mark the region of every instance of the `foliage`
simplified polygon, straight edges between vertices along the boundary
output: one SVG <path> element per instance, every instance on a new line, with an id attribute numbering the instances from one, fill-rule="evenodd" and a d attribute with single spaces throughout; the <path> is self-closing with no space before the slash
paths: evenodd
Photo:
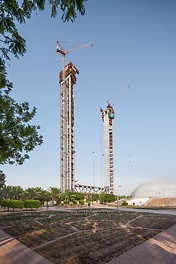
<path id="1" fill-rule="evenodd" d="M 2 200 L 1 202 L 1 206 L 5 208 L 8 208 L 8 210 L 11 208 L 15 209 L 16 208 L 21 209 L 25 207 L 26 208 L 39 208 L 40 206 L 40 201 L 38 200 L 27 200 L 23 202 L 22 200 Z"/>
<path id="2" fill-rule="evenodd" d="M 47 190 L 43 190 L 43 201 L 40 202 L 44 202 L 41 204 L 45 204 L 43 203 L 46 202 L 46 206 L 48 209 L 48 203 L 51 199 L 51 193 Z"/>
<path id="3" fill-rule="evenodd" d="M 13 208 L 13 210 L 16 208 L 20 209 L 24 207 L 24 202 L 20 200 L 4 200 L 1 202 L 1 206 L 5 208 L 8 208 L 8 210 L 11 208 Z"/>
<path id="4" fill-rule="evenodd" d="M 82 193 L 77 192 L 73 192 L 72 194 L 75 198 L 76 199 L 75 203 L 82 205 L 84 205 L 84 194 Z"/>
<path id="5" fill-rule="evenodd" d="M 42 193 L 44 198 L 42 199 L 45 201 L 50 201 L 51 199 L 51 192 L 50 194 L 49 190 L 43 190 L 43 192 Z"/>
<path id="6" fill-rule="evenodd" d="M 2 188 L 5 184 L 6 180 L 6 176 L 3 172 L 3 171 L 0 170 L 0 188 Z"/>
<path id="7" fill-rule="evenodd" d="M 26 200 L 24 203 L 24 207 L 27 208 L 33 209 L 34 208 L 39 208 L 40 206 L 40 201 L 38 200 Z"/>
<path id="8" fill-rule="evenodd" d="M 92 203 L 93 202 L 98 202 L 100 199 L 100 194 L 88 194 L 85 196 L 86 200 L 86 204 L 87 202 L 89 207 Z"/>
<path id="9" fill-rule="evenodd" d="M 84 201 L 86 198 L 86 202 L 90 205 L 92 202 L 96 201 L 100 201 L 100 203 L 111 203 L 115 201 L 120 198 L 120 196 L 116 196 L 112 194 L 103 193 L 99 194 L 87 194 L 76 192 L 72 192 L 68 190 L 67 190 L 63 193 L 62 194 L 60 189 L 56 187 L 51 187 L 47 190 L 45 190 L 40 187 L 34 187 L 28 188 L 24 190 L 19 186 L 3 186 L 0 190 L 0 200 L 7 199 L 20 199 L 24 201 L 27 200 L 39 200 L 41 205 L 43 205 L 45 201 L 47 206 L 48 206 L 48 202 L 52 200 L 52 202 L 57 204 L 57 205 L 61 204 L 68 205 L 84 205 Z"/>
<path id="10" fill-rule="evenodd" d="M 84 200 L 84 194 L 82 193 L 76 192 L 72 192 L 72 196 L 73 194 L 75 196 L 77 201 Z"/>
<path id="11" fill-rule="evenodd" d="M 22 188 L 19 186 L 3 186 L 0 190 L 0 198 L 3 199 L 13 199 L 18 200 L 16 199 L 21 199 L 24 192 Z"/>
<path id="12" fill-rule="evenodd" d="M 24 198 L 22 199 L 26 199 L 27 201 L 27 199 L 32 200 L 38 200 L 42 201 L 43 199 L 43 194 L 44 190 L 40 187 L 33 187 L 25 189 L 23 196 Z"/>
<path id="13" fill-rule="evenodd" d="M 60 196 L 60 202 L 66 204 L 75 204 L 77 203 L 77 199 L 75 193 L 73 192 L 68 191 L 70 190 L 65 190 L 65 193 L 62 193 Z"/>
<path id="14" fill-rule="evenodd" d="M 0 199 L 16 199 L 28 200 L 26 199 L 33 200 L 40 200 L 41 204 L 42 204 L 46 201 L 50 201 L 51 199 L 51 192 L 50 194 L 49 190 L 44 190 L 40 187 L 33 187 L 23 190 L 23 188 L 19 186 L 2 186 L 4 187 L 0 188 Z"/>
<path id="15" fill-rule="evenodd" d="M 78 201 L 79 205 L 84 205 L 84 200 L 82 199 Z"/>
<path id="16" fill-rule="evenodd" d="M 12 0 L 14 1 L 0 0 L 0 23 L 1 45 L 0 49 L 2 56 L 1 54 L 0 67 L 1 71 L 0 72 L 0 88 L 5 87 L 12 89 L 12 84 L 8 81 L 6 77 L 6 73 L 5 60 L 10 60 L 10 54 L 12 54 L 17 58 L 24 55 L 26 51 L 26 42 L 24 38 L 18 33 L 17 25 L 24 23 L 31 18 L 33 12 L 39 10 L 41 11 L 45 9 L 46 4 L 47 0 Z M 51 7 L 51 17 L 56 17 L 59 7 L 62 12 L 62 21 L 74 21 L 76 17 L 76 10 L 83 15 L 85 14 L 85 9 L 84 4 L 85 0 L 48 0 L 48 2 Z"/>
<path id="17" fill-rule="evenodd" d="M 128 206 L 128 202 L 124 201 L 121 205 L 122 206 Z"/>
<path id="18" fill-rule="evenodd" d="M 14 187 L 11 186 L 3 186 L 0 190 L 0 198 L 3 199 L 11 199 L 12 192 L 12 188 Z"/>
<path id="19" fill-rule="evenodd" d="M 92 194 L 92 202 L 97 201 L 95 202 L 99 201 L 99 199 L 100 195 L 98 194 Z"/>
<path id="20" fill-rule="evenodd" d="M 18 200 L 16 199 L 21 199 L 22 196 L 24 191 L 23 192 L 23 188 L 19 186 L 11 186 L 11 196 L 10 194 L 11 197 L 9 198 L 13 199 Z"/>
<path id="21" fill-rule="evenodd" d="M 118 197 L 119 200 L 126 198 L 127 199 L 130 197 L 125 195 L 121 195 L 119 196 Z"/>
<path id="22" fill-rule="evenodd" d="M 29 104 L 26 102 L 19 104 L 13 99 L 8 95 L 3 95 L 5 96 L 0 96 L 0 121 L 1 119 L 0 126 L 0 164 L 4 164 L 6 163 L 13 164 L 15 163 L 20 165 L 23 164 L 24 160 L 29 158 L 28 153 L 34 149 L 38 145 L 42 145 L 42 137 L 38 135 L 37 130 L 41 127 L 32 125 L 28 124 L 34 116 L 36 112 L 36 107 L 31 112 L 29 109 Z"/>
<path id="23" fill-rule="evenodd" d="M 50 199 L 51 199 L 53 204 L 55 203 L 53 202 L 59 203 L 61 191 L 62 190 L 56 187 L 50 187 L 48 190 L 48 191 L 50 194 Z"/>
<path id="24" fill-rule="evenodd" d="M 112 194 L 102 193 L 101 193 L 99 197 L 100 197 L 100 203 L 107 203 L 114 202 L 116 200 L 116 196 Z"/>
<path id="25" fill-rule="evenodd" d="M 12 0 L 14 1 L 1 0 L 0 3 L 0 64 L 0 124 L 0 164 L 13 164 L 15 163 L 21 165 L 26 159 L 30 159 L 28 153 L 34 149 L 37 146 L 42 144 L 42 138 L 38 133 L 39 126 L 31 125 L 29 123 L 36 114 L 36 110 L 35 106 L 30 112 L 28 103 L 24 102 L 20 104 L 15 101 L 9 94 L 13 87 L 13 84 L 7 79 L 7 64 L 11 59 L 11 55 L 17 58 L 24 55 L 26 51 L 26 40 L 19 34 L 17 26 L 20 24 L 24 23 L 31 18 L 33 12 L 39 10 L 44 10 L 46 5 L 47 0 Z M 85 12 L 84 4 L 85 0 L 48 0 L 48 2 L 51 7 L 51 17 L 56 17 L 59 7 L 62 12 L 62 21 L 73 21 L 76 17 L 76 10 L 83 15 Z"/>

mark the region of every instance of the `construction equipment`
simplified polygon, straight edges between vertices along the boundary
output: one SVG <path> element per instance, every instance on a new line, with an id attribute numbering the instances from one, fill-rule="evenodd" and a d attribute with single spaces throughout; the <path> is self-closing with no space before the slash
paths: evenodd
<path id="1" fill-rule="evenodd" d="M 66 54 L 70 52 L 75 50 L 79 50 L 79 49 L 93 46 L 93 45 L 92 43 L 88 44 L 87 44 L 73 48 L 68 50 L 64 50 L 62 46 L 61 45 L 61 41 L 57 41 L 57 46 L 56 51 L 57 53 L 62 55 L 62 70 L 64 69 L 66 60 Z"/>
<path id="2" fill-rule="evenodd" d="M 114 110 L 112 105 L 108 102 L 108 104 L 105 110 L 104 110 L 101 108 L 100 110 L 102 114 L 102 117 L 104 129 L 104 173 L 105 191 L 108 193 L 114 193 L 114 149 L 113 130 L 113 120 L 115 116 Z"/>
<path id="3" fill-rule="evenodd" d="M 73 192 L 75 188 L 74 169 L 74 164 L 75 160 L 74 158 L 75 154 L 74 147 L 74 86 L 76 83 L 76 73 L 79 73 L 78 69 L 74 66 L 71 62 L 66 65 L 66 54 L 72 51 L 87 47 L 93 46 L 93 44 L 88 44 L 67 50 L 63 49 L 59 41 L 57 41 L 57 53 L 62 56 L 62 70 L 60 74 L 60 186 L 63 193 L 67 189 Z"/>

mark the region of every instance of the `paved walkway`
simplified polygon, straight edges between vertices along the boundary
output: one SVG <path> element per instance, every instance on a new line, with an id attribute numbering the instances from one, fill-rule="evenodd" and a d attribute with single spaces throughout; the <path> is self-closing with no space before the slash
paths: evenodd
<path id="1" fill-rule="evenodd" d="M 176 264 L 176 225 L 175 225 L 153 237 L 123 254 L 107 263 L 108 264 Z"/>
<path id="2" fill-rule="evenodd" d="M 147 209 L 133 208 L 119 207 L 119 210 L 122 211 L 138 212 L 144 213 L 143 212 L 154 214 L 153 213 L 157 214 L 176 215 L 176 209 L 168 210 L 170 209 L 163 209 L 159 210 L 151 209 Z"/>
<path id="3" fill-rule="evenodd" d="M 6 233 L 4 231 L 0 230 L 0 264 L 52 264 L 52 263 L 37 253 L 33 251 L 29 248 L 17 240 L 10 236 Z"/>

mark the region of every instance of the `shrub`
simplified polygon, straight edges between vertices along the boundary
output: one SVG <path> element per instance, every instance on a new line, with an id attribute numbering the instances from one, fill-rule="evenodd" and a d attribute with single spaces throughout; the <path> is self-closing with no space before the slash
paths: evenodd
<path id="1" fill-rule="evenodd" d="M 3 200 L 1 204 L 2 207 L 7 208 L 8 208 L 8 210 L 11 208 L 13 208 L 14 211 L 15 208 L 22 209 L 24 206 L 24 202 L 20 200 Z"/>
<path id="2" fill-rule="evenodd" d="M 27 200 L 24 202 L 24 206 L 27 210 L 27 208 L 33 209 L 34 208 L 39 208 L 40 206 L 40 201 L 38 200 Z"/>
<path id="3" fill-rule="evenodd" d="M 84 205 L 84 200 L 79 200 L 79 204 Z"/>
<path id="4" fill-rule="evenodd" d="M 95 202 L 99 201 L 99 194 L 92 194 L 92 202 L 95 201 L 97 201 Z"/>
<path id="5" fill-rule="evenodd" d="M 101 193 L 99 197 L 100 197 L 100 203 L 107 203 L 114 202 L 116 200 L 116 196 L 112 194 Z"/>
<path id="6" fill-rule="evenodd" d="M 82 193 L 76 192 L 75 192 L 70 193 L 74 196 L 75 196 L 75 197 L 77 201 L 84 200 L 84 195 Z"/>
<path id="7" fill-rule="evenodd" d="M 128 202 L 124 201 L 121 205 L 122 206 L 128 206 Z"/>

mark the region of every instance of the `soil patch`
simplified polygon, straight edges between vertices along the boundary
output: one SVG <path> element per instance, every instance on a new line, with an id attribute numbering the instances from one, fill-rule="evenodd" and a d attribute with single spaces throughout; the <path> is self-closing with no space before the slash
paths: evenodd
<path id="1" fill-rule="evenodd" d="M 3 228 L 6 232 L 54 263 L 75 264 L 103 264 L 120 255 L 135 246 L 143 242 L 147 239 L 168 228 L 176 223 L 176 216 L 170 215 L 165 215 L 131 212 L 125 212 L 108 209 L 77 209 L 79 210 L 57 211 L 33 212 L 22 212 L 1 214 L 0 223 L 0 228 Z"/>

